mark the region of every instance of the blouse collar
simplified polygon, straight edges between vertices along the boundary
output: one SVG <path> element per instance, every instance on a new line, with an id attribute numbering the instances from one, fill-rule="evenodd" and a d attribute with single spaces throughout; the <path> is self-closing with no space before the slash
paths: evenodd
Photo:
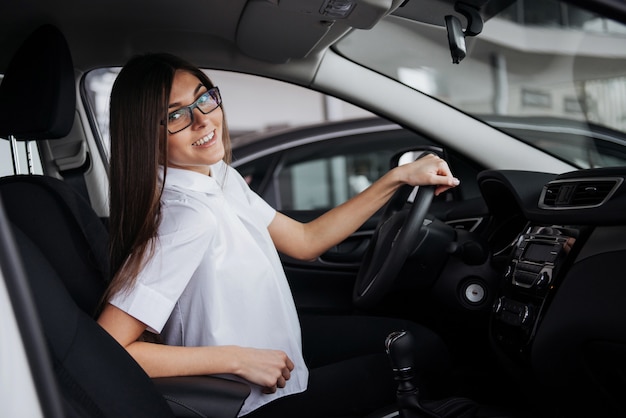
<path id="1" fill-rule="evenodd" d="M 165 188 L 178 188 L 210 194 L 221 193 L 222 183 L 224 176 L 225 163 L 221 161 L 211 166 L 211 175 L 207 176 L 191 170 L 177 168 L 167 167 L 167 173 L 165 183 Z M 161 165 L 159 168 L 159 177 L 162 182 L 164 169 Z"/>

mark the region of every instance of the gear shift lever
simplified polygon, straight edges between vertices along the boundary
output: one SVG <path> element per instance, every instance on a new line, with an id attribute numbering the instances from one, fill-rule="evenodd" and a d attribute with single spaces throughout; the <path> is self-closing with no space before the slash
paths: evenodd
<path id="1" fill-rule="evenodd" d="M 413 390 L 411 380 L 414 376 L 413 369 L 413 347 L 414 343 L 412 335 L 406 331 L 397 331 L 392 333 L 386 338 L 385 343 L 386 352 L 389 357 L 394 375 L 395 380 L 399 381 L 402 390 Z"/>
<path id="2" fill-rule="evenodd" d="M 401 418 L 420 418 L 427 417 L 440 418 L 440 416 L 431 411 L 429 411 L 420 404 L 419 397 L 419 391 L 412 381 L 414 374 L 413 364 L 414 342 L 413 336 L 408 331 L 398 331 L 389 334 L 385 341 L 386 352 L 390 360 L 392 369 L 394 374 L 394 379 L 398 382 L 397 399 Z"/>

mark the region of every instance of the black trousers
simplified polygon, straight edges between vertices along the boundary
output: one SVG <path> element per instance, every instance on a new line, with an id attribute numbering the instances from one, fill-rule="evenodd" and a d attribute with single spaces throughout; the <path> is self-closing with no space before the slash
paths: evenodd
<path id="1" fill-rule="evenodd" d="M 278 399 L 248 414 L 249 418 L 305 417 L 330 418 L 365 417 L 373 412 L 394 405 L 396 388 L 389 360 L 385 352 L 384 341 L 391 332 L 405 330 L 413 334 L 416 344 L 415 356 L 416 384 L 427 387 L 449 368 L 449 355 L 443 341 L 429 329 L 409 321 L 392 318 L 357 316 L 328 316 L 303 314 L 300 318 L 303 338 L 303 353 L 310 372 L 308 388 L 305 392 Z"/>

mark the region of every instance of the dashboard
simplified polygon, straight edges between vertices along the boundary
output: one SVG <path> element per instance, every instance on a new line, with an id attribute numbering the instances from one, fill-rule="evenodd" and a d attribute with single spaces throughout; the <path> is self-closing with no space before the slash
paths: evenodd
<path id="1" fill-rule="evenodd" d="M 490 321 L 489 333 L 492 347 L 514 376 L 527 384 L 528 396 L 544 397 L 572 416 L 600 416 L 624 413 L 621 397 L 626 383 L 626 246 L 626 167 L 582 170 L 560 175 L 514 171 L 485 171 L 479 175 L 479 185 L 494 222 L 492 236 L 503 259 L 503 279 L 495 296 Z"/>

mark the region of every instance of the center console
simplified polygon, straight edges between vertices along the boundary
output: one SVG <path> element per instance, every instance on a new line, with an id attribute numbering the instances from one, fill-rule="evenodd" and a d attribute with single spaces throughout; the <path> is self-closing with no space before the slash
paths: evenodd
<path id="1" fill-rule="evenodd" d="M 537 327 L 554 291 L 558 285 L 559 274 L 566 263 L 572 247 L 578 235 L 578 230 L 557 226 L 530 226 L 516 241 L 505 275 L 503 286 L 494 302 L 491 326 L 491 335 L 496 344 L 511 357 L 526 357 Z"/>

